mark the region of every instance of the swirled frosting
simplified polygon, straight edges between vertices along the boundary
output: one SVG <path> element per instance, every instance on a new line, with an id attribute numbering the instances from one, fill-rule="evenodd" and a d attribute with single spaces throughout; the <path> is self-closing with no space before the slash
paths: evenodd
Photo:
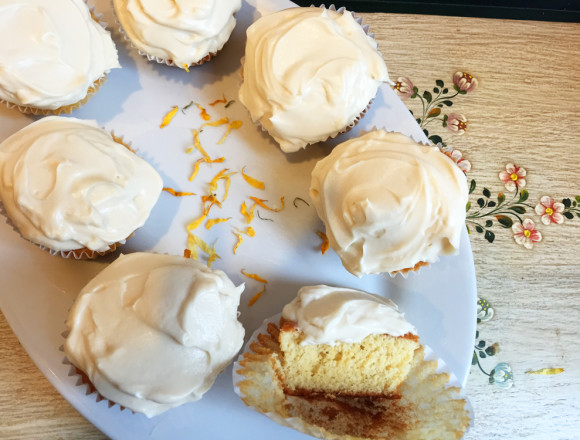
<path id="1" fill-rule="evenodd" d="M 44 118 L 20 130 L 0 144 L 0 199 L 9 217 L 25 238 L 54 250 L 63 251 L 87 248 L 96 251 L 106 251 L 111 244 L 124 241 L 129 235 L 144 224 L 159 196 L 162 186 L 162 180 L 158 173 L 144 160 L 118 142 L 106 131 L 98 127 L 97 122 L 53 116 Z"/>
<path id="2" fill-rule="evenodd" d="M 196 63 L 209 54 L 218 52 L 228 40 L 235 26 L 236 21 L 234 15 L 241 7 L 241 0 L 114 0 L 115 12 L 125 32 L 133 44 L 141 51 L 151 56 L 166 60 L 171 60 L 179 67 Z"/>
<path id="3" fill-rule="evenodd" d="M 283 152 L 294 152 L 310 144 L 325 140 L 337 134 L 355 121 L 375 96 L 379 85 L 389 80 L 386 66 L 374 40 L 366 34 L 361 26 L 348 11 L 341 13 L 326 9 L 312 8 L 292 8 L 262 17 L 248 28 L 243 73 L 243 82 L 239 92 L 239 99 L 249 111 L 253 120 L 259 122 L 279 144 Z"/>
<path id="4" fill-rule="evenodd" d="M 378 296 L 354 289 L 318 285 L 303 287 L 299 290 L 296 298 L 284 307 L 282 317 L 287 320 L 295 322 L 304 336 L 303 344 L 322 344 L 333 345 L 337 343 L 354 343 L 359 342 L 369 335 L 382 334 L 388 334 L 394 337 L 403 336 L 408 333 L 417 334 L 416 329 L 405 320 L 404 316 L 392 301 Z"/>
<path id="5" fill-rule="evenodd" d="M 326 225 L 326 232 L 331 246 L 339 256 L 347 270 L 357 276 L 371 273 L 392 272 L 413 267 L 419 262 L 431 263 L 437 260 L 439 255 L 458 253 L 461 232 L 465 225 L 465 207 L 468 195 L 466 178 L 454 162 L 435 147 L 421 145 L 401 134 L 378 130 L 340 144 L 328 156 L 317 163 L 312 173 L 310 195 L 319 216 Z"/>
<path id="6" fill-rule="evenodd" d="M 76 103 L 84 98 L 92 84 L 107 73 L 110 69 L 120 67 L 115 46 L 109 33 L 94 20 L 85 2 L 81 0 L 1 0 L 0 5 L 0 54 L 0 99 L 18 105 L 46 109 L 54 109 Z"/>
<path id="7" fill-rule="evenodd" d="M 83 371 L 103 396 L 116 403 L 151 417 L 184 403 L 199 400 L 212 385 L 218 375 L 231 361 L 243 344 L 244 329 L 237 319 L 237 310 L 244 285 L 236 287 L 222 271 L 210 269 L 196 261 L 177 256 L 142 253 L 121 256 L 86 285 L 79 294 L 67 319 L 68 334 L 65 345 L 66 356 L 75 366 Z"/>

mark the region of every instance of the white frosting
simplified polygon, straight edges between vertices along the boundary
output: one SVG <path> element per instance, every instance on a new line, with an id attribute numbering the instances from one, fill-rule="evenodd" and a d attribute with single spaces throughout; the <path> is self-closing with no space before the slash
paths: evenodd
<path id="1" fill-rule="evenodd" d="M 114 0 L 115 12 L 125 32 L 133 44 L 141 51 L 152 56 L 165 60 L 171 60 L 179 67 L 196 63 L 210 53 L 215 53 L 221 49 L 228 40 L 236 24 L 234 14 L 241 9 L 241 0 Z"/>
<path id="2" fill-rule="evenodd" d="M 0 0 L 0 52 L 0 99 L 18 105 L 46 109 L 54 109 L 78 102 L 85 97 L 90 86 L 113 68 L 119 67 L 116 49 L 109 33 L 93 19 L 84 0 Z"/>
<path id="3" fill-rule="evenodd" d="M 345 268 L 356 276 L 372 273 L 391 272 L 413 267 L 420 261 L 428 263 L 437 261 L 439 255 L 458 253 L 461 232 L 465 225 L 465 208 L 468 198 L 466 177 L 453 161 L 435 147 L 419 145 L 405 135 L 378 130 L 340 144 L 325 158 L 318 162 L 312 173 L 310 195 L 319 216 L 326 224 L 326 232 L 331 246 L 340 257 Z"/>
<path id="4" fill-rule="evenodd" d="M 96 251 L 106 251 L 111 244 L 124 241 L 129 235 L 144 224 L 157 200 L 162 188 L 162 180 L 158 173 L 144 160 L 119 143 L 115 142 L 108 132 L 98 127 L 97 122 L 53 116 L 44 118 L 20 130 L 0 144 L 0 199 L 9 217 L 25 238 L 54 250 L 63 251 L 87 248 Z"/>
<path id="5" fill-rule="evenodd" d="M 222 271 L 209 269 L 199 262 L 177 256 L 139 253 L 121 256 L 92 280 L 83 288 L 71 310 L 67 322 L 69 333 L 65 346 L 65 352 L 69 360 L 86 374 L 97 389 L 107 399 L 150 417 L 187 402 L 198 400 L 213 384 L 217 376 L 231 361 L 243 344 L 244 329 L 237 319 L 237 310 L 244 285 L 236 287 Z"/>
<path id="6" fill-rule="evenodd" d="M 253 120 L 259 122 L 279 144 L 283 152 L 294 152 L 310 144 L 325 140 L 335 135 L 354 122 L 375 96 L 380 83 L 389 80 L 386 66 L 374 40 L 366 34 L 348 11 L 342 13 L 320 8 L 291 8 L 261 18 L 248 28 L 243 73 L 244 80 L 239 92 L 239 99 L 249 111 Z"/>
<path id="7" fill-rule="evenodd" d="M 303 344 L 322 344 L 333 345 L 340 342 L 349 343 L 359 342 L 369 335 L 386 334 L 396 337 L 403 336 L 408 333 L 417 334 L 416 329 L 406 321 L 403 315 L 392 301 L 378 296 L 354 289 L 318 285 L 303 287 L 299 290 L 296 298 L 284 307 L 282 315 L 285 320 L 296 322 L 299 329 L 304 335 Z"/>

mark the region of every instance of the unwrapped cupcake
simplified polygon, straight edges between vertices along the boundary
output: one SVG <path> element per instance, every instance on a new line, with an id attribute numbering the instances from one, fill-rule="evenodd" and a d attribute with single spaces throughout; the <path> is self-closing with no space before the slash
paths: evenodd
<path id="1" fill-rule="evenodd" d="M 323 141 L 349 129 L 360 119 L 374 98 L 381 83 L 389 81 L 386 65 L 378 50 L 376 41 L 368 35 L 349 11 L 309 7 L 287 9 L 262 17 L 249 27 L 242 70 L 243 81 L 239 93 L 239 99 L 248 110 L 253 120 L 259 123 L 277 141 L 284 152 L 294 152 L 316 142 Z"/>
<path id="2" fill-rule="evenodd" d="M 436 147 L 423 145 L 402 134 L 376 130 L 340 144 L 326 157 L 318 162 L 312 172 L 310 195 L 319 217 L 324 222 L 329 243 L 349 272 L 359 277 L 365 274 L 407 272 L 437 261 L 440 255 L 456 254 L 459 250 L 461 232 L 465 227 L 465 207 L 468 200 L 468 190 L 466 177 L 456 164 Z"/>
<path id="3" fill-rule="evenodd" d="M 177 406 L 200 399 L 213 384 L 218 374 L 229 364 L 240 349 L 243 342 L 244 330 L 237 318 L 237 310 L 244 285 L 236 287 L 223 271 L 213 270 L 196 261 L 176 256 L 145 253 L 136 253 L 121 256 L 86 285 L 79 294 L 67 318 L 68 334 L 64 348 L 67 358 L 90 382 L 103 397 L 124 407 L 151 417 Z"/>
<path id="4" fill-rule="evenodd" d="M 320 285 L 300 288 L 296 298 L 283 309 L 280 326 L 270 322 L 266 331 L 259 333 L 234 369 L 234 382 L 243 402 L 279 423 L 316 437 L 327 439 L 384 439 L 395 440 L 456 439 L 461 437 L 470 421 L 465 400 L 459 396 L 460 389 L 446 386 L 450 379 L 448 373 L 437 373 L 437 360 L 425 360 L 424 348 L 419 344 L 416 329 L 405 320 L 395 304 L 378 296 L 352 289 Z"/>
<path id="5" fill-rule="evenodd" d="M 120 67 L 115 46 L 109 33 L 100 25 L 83 0 L 3 0 L 0 4 L 0 71 L 0 101 L 25 113 L 42 114 L 53 114 L 68 113 L 84 104 L 100 87 L 111 69 Z"/>
<path id="6" fill-rule="evenodd" d="M 202 64 L 215 56 L 223 47 L 228 40 L 236 24 L 235 15 L 241 8 L 241 0 L 114 0 L 114 9 L 123 31 L 133 46 L 150 60 L 176 66 L 187 70 L 190 66 Z"/>
<path id="7" fill-rule="evenodd" d="M 63 117 L 51 116 L 35 122 L 15 133 L 0 144 L 0 203 L 12 224 L 23 237 L 58 255 L 80 259 L 91 258 L 113 251 L 145 223 L 162 190 L 162 179 L 153 167 L 95 122 Z"/>

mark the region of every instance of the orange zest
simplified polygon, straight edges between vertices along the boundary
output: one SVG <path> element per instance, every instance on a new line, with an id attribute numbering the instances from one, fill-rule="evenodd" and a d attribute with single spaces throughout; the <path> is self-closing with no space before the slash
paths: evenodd
<path id="1" fill-rule="evenodd" d="M 264 285 L 261 291 L 257 292 L 250 300 L 248 304 L 251 307 L 255 302 L 259 300 L 262 295 L 266 290 L 266 286 Z"/>
<path id="2" fill-rule="evenodd" d="M 225 94 L 222 94 L 222 98 L 214 101 L 208 105 L 213 106 L 219 103 L 226 103 L 227 101 L 225 97 Z"/>
<path id="3" fill-rule="evenodd" d="M 233 121 L 229 124 L 227 129 L 221 140 L 217 143 L 218 145 L 223 143 L 225 141 L 231 130 L 235 130 L 240 128 L 242 125 L 242 121 L 238 120 L 234 120 L 236 121 Z"/>
<path id="4" fill-rule="evenodd" d="M 262 283 L 266 284 L 269 282 L 256 274 L 252 274 L 248 273 L 245 272 L 245 269 L 243 269 L 242 268 L 241 273 L 247 277 Z"/>
<path id="5" fill-rule="evenodd" d="M 162 190 L 171 194 L 176 197 L 181 197 L 185 196 L 196 195 L 195 193 L 189 192 L 185 192 L 177 191 L 172 188 L 168 187 L 163 187 Z"/>
<path id="6" fill-rule="evenodd" d="M 320 248 L 322 254 L 325 254 L 326 250 L 327 252 L 329 248 L 329 241 L 325 233 L 321 231 L 317 231 L 317 234 L 323 241 Z"/>
<path id="7" fill-rule="evenodd" d="M 258 197 L 251 197 L 249 198 L 255 202 L 255 204 L 256 204 L 270 211 L 277 212 L 281 211 L 284 207 L 284 197 L 281 197 L 280 201 L 281 205 L 280 208 L 277 209 L 269 207 L 264 203 L 268 201 L 267 200 L 256 198 Z"/>
<path id="8" fill-rule="evenodd" d="M 216 218 L 212 219 L 208 219 L 205 226 L 208 230 L 213 226 L 216 224 L 220 223 L 225 222 L 231 219 L 232 218 Z"/>
<path id="9" fill-rule="evenodd" d="M 258 180 L 248 175 L 244 172 L 245 167 L 243 167 L 241 172 L 242 176 L 246 182 L 252 186 L 252 187 L 263 190 L 265 189 L 265 185 L 264 182 Z"/>
<path id="10" fill-rule="evenodd" d="M 170 111 L 163 117 L 162 122 L 159 128 L 163 128 L 170 124 L 170 123 L 177 112 L 178 111 L 178 107 L 177 106 L 173 106 L 171 111 Z"/>
<path id="11" fill-rule="evenodd" d="M 201 112 L 200 114 L 201 118 L 205 121 L 209 121 L 211 118 L 211 117 L 207 112 L 205 108 L 198 103 L 195 103 L 195 105 L 199 108 Z"/>

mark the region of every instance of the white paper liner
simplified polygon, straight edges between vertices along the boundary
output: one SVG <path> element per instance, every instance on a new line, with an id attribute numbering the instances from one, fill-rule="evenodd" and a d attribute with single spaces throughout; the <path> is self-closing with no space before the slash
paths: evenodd
<path id="1" fill-rule="evenodd" d="M 258 334 L 268 334 L 267 329 L 268 324 L 272 323 L 278 326 L 283 313 L 279 313 L 269 318 L 266 318 L 258 329 L 256 329 L 241 351 L 233 365 L 232 376 L 234 391 L 243 401 L 244 396 L 240 390 L 239 383 L 247 379 L 237 372 L 242 368 L 238 362 L 244 359 L 243 355 L 250 350 L 250 345 L 254 342 L 258 342 Z M 474 413 L 473 408 L 460 382 L 448 365 L 440 358 L 436 354 L 429 346 L 423 345 L 425 352 L 425 361 L 434 360 L 438 362 L 437 374 L 446 373 L 450 376 L 445 388 L 454 387 L 460 389 L 460 397 L 465 400 L 468 413 L 470 419 L 470 423 L 465 432 L 467 433 L 474 423 Z M 343 436 L 338 435 L 329 438 L 327 431 L 306 423 L 301 419 L 297 417 L 293 417 L 285 418 L 274 412 L 261 413 L 263 414 L 278 424 L 321 438 L 332 439 L 341 439 Z M 259 413 L 258 409 L 251 407 Z"/>

